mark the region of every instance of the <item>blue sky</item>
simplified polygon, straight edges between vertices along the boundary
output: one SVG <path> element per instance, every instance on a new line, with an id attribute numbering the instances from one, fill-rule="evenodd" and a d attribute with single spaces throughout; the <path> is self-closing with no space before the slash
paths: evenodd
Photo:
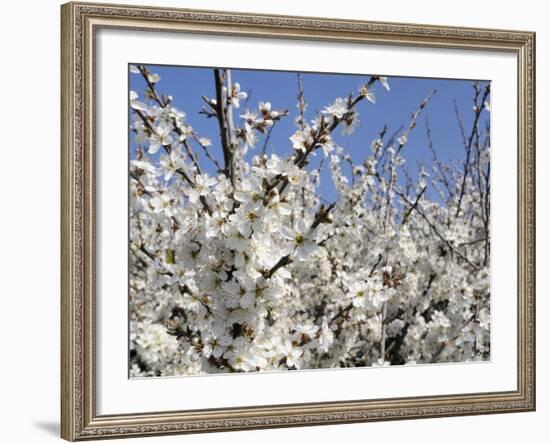
<path id="1" fill-rule="evenodd" d="M 371 153 L 369 145 L 387 123 L 388 135 L 408 124 L 411 114 L 431 91 L 437 90 L 418 122 L 417 128 L 410 134 L 408 143 L 402 152 L 412 176 L 416 176 L 419 162 L 431 164 L 431 154 L 428 147 L 424 116 L 428 116 L 435 148 L 440 159 L 445 162 L 463 159 L 465 155 L 453 105 L 455 99 L 467 133 L 474 117 L 472 97 L 473 93 L 472 80 L 441 79 L 398 77 L 387 75 L 391 91 L 386 91 L 380 84 L 376 85 L 376 105 L 363 100 L 358 106 L 360 124 L 351 136 L 341 136 L 338 129 L 333 134 L 334 140 L 350 154 L 355 163 L 360 163 Z M 201 136 L 210 138 L 213 144 L 210 151 L 221 160 L 218 123 L 215 119 L 198 114 L 203 104 L 201 96 L 215 97 L 213 68 L 146 65 L 150 72 L 159 74 L 161 79 L 157 86 L 158 92 L 173 96 L 175 106 L 186 113 L 188 122 Z M 295 132 L 294 119 L 296 115 L 297 72 L 232 69 L 232 81 L 240 83 L 241 89 L 250 93 L 248 104 L 249 108 L 257 108 L 259 101 L 270 101 L 273 109 L 289 109 L 291 115 L 276 124 L 271 136 L 269 152 L 274 152 L 280 155 L 291 153 L 289 137 Z M 333 102 L 336 97 L 345 97 L 351 92 L 355 95 L 359 86 L 369 78 L 370 74 L 362 75 L 318 73 L 301 73 L 305 98 L 309 104 L 306 117 L 308 121 L 314 118 L 315 113 Z M 334 200 L 336 196 L 328 171 L 325 167 L 320 190 L 325 199 Z M 145 83 L 140 74 L 130 74 L 129 87 L 140 95 L 140 99 L 144 97 Z M 206 159 L 202 159 L 201 164 L 206 172 L 213 174 L 214 170 Z M 263 143 L 263 135 L 252 154 L 259 152 Z M 135 151 L 133 137 L 130 137 L 131 157 Z M 489 114 L 484 112 L 482 116 L 482 127 Z M 311 165 L 316 164 L 321 154 L 318 155 Z M 245 111 L 243 102 L 239 111 Z"/>

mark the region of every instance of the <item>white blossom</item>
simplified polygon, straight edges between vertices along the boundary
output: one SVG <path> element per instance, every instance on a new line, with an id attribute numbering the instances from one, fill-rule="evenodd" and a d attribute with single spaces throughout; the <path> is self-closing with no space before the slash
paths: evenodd
<path id="1" fill-rule="evenodd" d="M 393 365 L 489 360 L 491 351 L 490 260 L 489 186 L 487 180 L 491 157 L 489 144 L 481 143 L 466 177 L 462 163 L 428 161 L 413 171 L 407 145 L 416 120 L 392 139 L 395 128 L 384 128 L 352 153 L 338 135 L 350 135 L 358 126 L 360 111 L 375 101 L 374 87 L 390 90 L 387 77 L 374 76 L 349 96 L 335 97 L 331 104 L 317 111 L 309 110 L 305 97 L 299 99 L 297 127 L 270 142 L 269 152 L 259 151 L 267 137 L 285 129 L 277 124 L 288 112 L 274 107 L 280 97 L 266 97 L 254 108 L 235 113 L 225 140 L 216 132 L 199 135 L 195 109 L 180 110 L 163 90 L 158 93 L 167 103 L 157 103 L 146 90 L 129 91 L 133 148 L 129 167 L 130 221 L 130 359 L 128 367 L 131 377 Z M 238 82 L 218 90 L 228 110 L 248 98 Z M 217 102 L 204 96 L 203 114 L 215 121 Z M 155 89 L 161 77 L 132 65 L 129 72 L 147 76 Z M 333 200 L 322 192 L 329 185 L 335 189 Z M 478 126 L 481 140 L 489 139 L 483 124 Z M 486 103 L 474 105 L 489 110 L 489 96 Z M 355 143 L 360 134 L 346 140 Z M 459 203 L 461 186 L 465 191 Z"/>
<path id="2" fill-rule="evenodd" d="M 166 124 L 162 124 L 158 126 L 149 138 L 149 154 L 154 154 L 163 146 L 169 146 L 173 142 L 173 138 L 171 135 L 171 128 Z"/>

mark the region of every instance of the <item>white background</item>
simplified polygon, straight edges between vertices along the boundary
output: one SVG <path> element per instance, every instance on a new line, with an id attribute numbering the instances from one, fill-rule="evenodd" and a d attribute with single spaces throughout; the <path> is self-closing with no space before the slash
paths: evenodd
<path id="1" fill-rule="evenodd" d="M 2 408 L 2 440 L 12 442 L 56 441 L 58 432 L 59 405 L 59 2 L 46 0 L 5 4 L 0 22 L 2 58 L 0 73 L 2 148 L 0 183 L 2 207 L 0 221 L 2 318 L 0 322 L 0 404 Z M 263 2 L 244 0 L 163 1 L 157 0 L 155 4 L 175 6 L 394 21 L 533 30 L 537 31 L 538 69 L 537 103 L 539 128 L 538 141 L 538 225 L 545 227 L 550 209 L 546 189 L 550 188 L 550 175 L 543 170 L 550 161 L 550 154 L 543 144 L 544 128 L 541 123 L 550 120 L 548 79 L 550 75 L 547 53 L 550 45 L 550 35 L 544 3 L 528 0 L 518 3 L 463 1 L 455 6 L 447 2 L 415 1 L 360 2 L 356 0 L 314 1 L 271 0 Z M 550 359 L 544 351 L 550 338 L 550 326 L 544 315 L 550 308 L 543 265 L 550 262 L 548 230 L 538 229 L 538 281 L 538 412 L 532 413 L 335 426 L 157 438 L 142 441 L 216 442 L 222 439 L 229 442 L 323 441 L 368 439 L 378 441 L 434 442 L 439 441 L 542 441 L 550 416 Z"/>

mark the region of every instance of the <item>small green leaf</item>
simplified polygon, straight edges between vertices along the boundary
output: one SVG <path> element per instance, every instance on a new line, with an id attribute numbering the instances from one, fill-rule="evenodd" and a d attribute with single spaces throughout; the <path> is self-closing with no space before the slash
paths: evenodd
<path id="1" fill-rule="evenodd" d="M 175 251 L 173 250 L 166 250 L 166 263 L 169 264 L 175 264 Z"/>

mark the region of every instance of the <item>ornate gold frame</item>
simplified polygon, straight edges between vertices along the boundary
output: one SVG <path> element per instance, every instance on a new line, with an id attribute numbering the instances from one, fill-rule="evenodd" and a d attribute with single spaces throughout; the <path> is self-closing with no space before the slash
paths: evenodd
<path id="1" fill-rule="evenodd" d="M 61 381 L 61 436 L 70 441 L 103 438 L 312 425 L 524 411 L 535 410 L 535 34 L 530 32 L 509 31 L 282 16 L 83 3 L 68 3 L 61 7 L 62 137 L 62 222 Z M 95 410 L 94 324 L 95 269 L 94 72 L 94 34 L 100 28 L 216 34 L 342 42 L 350 42 L 506 51 L 516 54 L 518 59 L 518 341 L 518 382 L 516 391 L 457 395 L 305 404 L 98 416 Z"/>

